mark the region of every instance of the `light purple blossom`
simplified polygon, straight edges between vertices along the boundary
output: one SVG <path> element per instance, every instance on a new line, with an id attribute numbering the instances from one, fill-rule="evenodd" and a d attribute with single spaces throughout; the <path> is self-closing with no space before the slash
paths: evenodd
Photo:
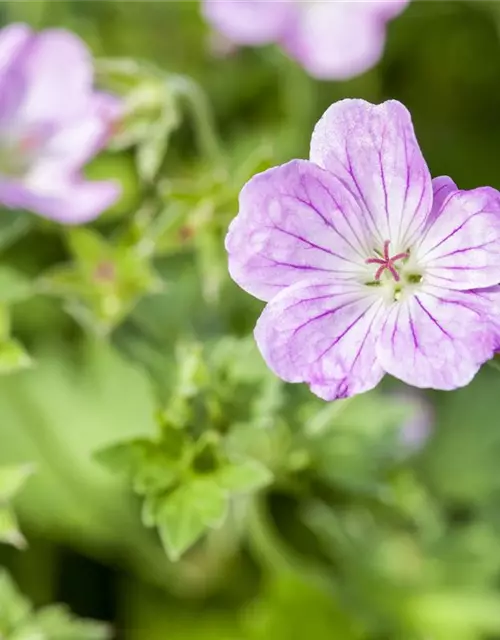
<path id="1" fill-rule="evenodd" d="M 401 442 L 408 452 L 415 453 L 422 449 L 427 441 L 431 433 L 432 419 L 433 415 L 430 406 L 415 406 L 414 414 L 402 425 L 401 436 Z"/>
<path id="2" fill-rule="evenodd" d="M 84 43 L 70 32 L 55 29 L 34 33 L 25 25 L 15 24 L 0 30 L 0 203 L 7 207 L 28 209 L 48 218 L 69 224 L 85 222 L 98 216 L 118 198 L 120 191 L 118 185 L 111 181 L 86 181 L 81 174 L 82 167 L 103 147 L 121 108 L 117 98 L 93 90 L 93 65 L 90 53 Z"/>
<path id="3" fill-rule="evenodd" d="M 311 75 L 324 79 L 341 79 L 353 77 L 373 67 L 381 57 L 385 42 L 386 24 L 404 9 L 410 0 L 204 0 L 204 15 L 208 22 L 221 33 L 238 44 L 255 46 L 274 42 L 280 44 L 287 53 L 302 64 Z"/>
<path id="4" fill-rule="evenodd" d="M 494 316 L 498 309 L 500 273 L 500 192 L 487 187 L 461 192 L 448 176 L 432 180 L 416 139 L 408 110 L 396 100 L 374 105 L 362 100 L 343 100 L 331 106 L 316 126 L 311 140 L 310 161 L 296 160 L 254 176 L 240 192 L 240 212 L 231 225 L 226 242 L 231 276 L 243 289 L 268 303 L 255 329 L 256 341 L 269 367 L 287 382 L 307 382 L 314 393 L 327 400 L 345 397 L 374 388 L 386 372 L 420 388 L 452 389 L 468 384 L 482 364 L 491 358 L 498 345 L 499 325 Z"/>
<path id="5" fill-rule="evenodd" d="M 432 406 L 422 391 L 409 388 L 404 388 L 386 395 L 389 403 L 392 400 L 402 403 L 409 409 L 409 414 L 400 427 L 399 432 L 399 439 L 405 453 L 410 454 L 415 454 L 423 448 L 431 435 L 434 422 L 434 412 Z"/>

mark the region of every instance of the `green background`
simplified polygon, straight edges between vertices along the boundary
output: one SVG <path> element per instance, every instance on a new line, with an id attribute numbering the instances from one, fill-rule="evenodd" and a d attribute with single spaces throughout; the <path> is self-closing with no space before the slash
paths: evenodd
<path id="1" fill-rule="evenodd" d="M 324 640 L 493 640 L 500 637 L 500 371 L 486 365 L 467 389 L 423 396 L 434 414 L 430 437 L 423 449 L 389 464 L 386 438 L 396 418 L 386 416 L 387 405 L 360 401 L 345 426 L 326 415 L 335 427 L 320 445 L 304 444 L 313 462 L 304 472 L 291 473 L 256 499 L 257 514 L 242 537 L 231 522 L 207 545 L 193 551 L 178 564 L 168 561 L 155 532 L 141 526 L 138 500 L 125 481 L 95 463 L 94 451 L 123 439 L 154 435 L 158 394 L 171 395 L 177 368 L 176 346 L 187 336 L 207 345 L 220 337 L 249 335 L 261 306 L 228 281 L 221 235 L 237 206 L 235 197 L 245 178 L 245 165 L 257 152 L 267 166 L 295 157 L 306 157 L 312 127 L 329 104 L 344 97 L 362 97 L 375 102 L 394 97 L 411 110 L 418 139 L 433 176 L 450 175 L 462 189 L 488 185 L 500 188 L 500 3 L 416 0 L 390 25 L 385 56 L 375 69 L 346 83 L 317 82 L 273 48 L 237 51 L 225 57 L 210 55 L 208 30 L 197 2 L 44 1 L 0 3 L 2 23 L 25 21 L 37 28 L 60 26 L 76 31 L 98 56 L 148 59 L 168 73 L 187 75 L 199 83 L 208 96 L 230 170 L 222 185 L 230 193 L 225 200 L 209 180 L 214 167 L 199 158 L 193 126 L 187 118 L 171 138 L 161 176 L 190 184 L 186 207 L 199 207 L 193 184 L 200 188 L 200 201 L 215 188 L 215 230 L 201 226 L 199 243 L 185 249 L 177 240 L 155 260 L 155 267 L 167 285 L 165 292 L 141 301 L 108 339 L 89 335 L 54 300 L 39 296 L 13 307 L 13 331 L 37 361 L 33 369 L 0 378 L 0 463 L 34 462 L 37 470 L 15 503 L 29 548 L 22 552 L 0 547 L 0 559 L 36 606 L 65 601 L 77 615 L 112 622 L 118 638 L 129 640 Z M 310 398 L 307 390 L 292 388 L 264 444 L 259 433 L 241 435 L 240 448 L 268 447 L 270 456 L 291 467 L 302 446 L 304 425 L 315 415 L 331 408 Z M 147 195 L 130 150 L 106 154 L 92 166 L 93 175 L 119 177 L 125 189 L 122 201 L 93 226 L 108 235 L 134 213 Z M 2 259 L 31 278 L 70 257 L 61 232 L 42 223 L 3 253 Z M 245 410 L 247 399 L 237 396 L 233 404 Z M 387 380 L 384 393 L 402 387 Z M 346 440 L 334 438 L 339 429 Z"/>

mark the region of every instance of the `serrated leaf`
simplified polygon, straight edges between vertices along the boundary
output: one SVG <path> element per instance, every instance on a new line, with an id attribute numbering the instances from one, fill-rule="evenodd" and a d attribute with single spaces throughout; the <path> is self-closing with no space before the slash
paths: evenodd
<path id="1" fill-rule="evenodd" d="M 96 453 L 94 458 L 99 462 L 113 471 L 125 474 L 130 477 L 135 492 L 141 494 L 165 490 L 173 484 L 177 477 L 177 468 L 176 464 L 181 455 L 181 450 L 166 450 L 162 443 L 141 439 L 113 445 Z"/>
<path id="2" fill-rule="evenodd" d="M 111 628 L 107 625 L 96 621 L 76 618 L 65 605 L 51 605 L 35 612 L 29 602 L 20 592 L 7 572 L 0 570 L 0 639 L 19 640 L 108 640 L 111 636 Z"/>
<path id="3" fill-rule="evenodd" d="M 95 621 L 75 618 L 66 607 L 61 605 L 51 605 L 36 613 L 33 620 L 38 630 L 43 634 L 42 637 L 48 640 L 106 640 L 111 637 L 111 630 L 108 625 Z"/>
<path id="4" fill-rule="evenodd" d="M 32 473 L 33 469 L 32 465 L 20 465 L 12 466 L 0 467 L 0 542 L 12 545 L 20 549 L 26 547 L 26 542 L 19 529 L 17 519 L 13 510 L 9 507 L 8 503 L 18 492 L 22 487 L 28 476 Z"/>
<path id="5" fill-rule="evenodd" d="M 175 561 L 204 534 L 207 529 L 220 526 L 225 516 L 228 502 L 228 493 L 212 479 L 196 479 L 187 484 L 182 486 L 165 498 L 157 514 L 157 522 L 161 539 L 168 555 L 171 560 Z"/>
<path id="6" fill-rule="evenodd" d="M 154 443 L 146 439 L 137 439 L 129 441 L 115 444 L 99 450 L 94 454 L 94 458 L 100 463 L 107 467 L 112 471 L 129 474 L 133 474 L 140 465 L 147 459 L 150 450 L 154 449 Z"/>
<path id="7" fill-rule="evenodd" d="M 268 375 L 268 370 L 256 347 L 254 340 L 246 338 L 240 339 L 230 336 L 225 336 L 216 342 L 213 346 L 210 353 L 210 359 L 216 368 L 224 371 L 232 383 L 236 384 L 240 383 L 247 384 L 258 383 L 265 379 Z"/>
<path id="8" fill-rule="evenodd" d="M 164 283 L 154 269 L 150 257 L 142 254 L 136 247 L 108 243 L 104 237 L 92 231 L 80 229 L 69 231 L 68 242 L 75 261 L 71 264 L 50 269 L 40 280 L 40 287 L 48 293 L 62 296 L 65 300 L 65 309 L 81 325 L 100 335 L 105 335 L 120 323 L 144 295 L 158 293 L 163 290 Z"/>
<path id="9" fill-rule="evenodd" d="M 19 529 L 17 518 L 13 510 L 6 506 L 4 507 L 0 507 L 0 542 L 11 545 L 19 549 L 22 549 L 26 547 L 26 541 Z"/>
<path id="10" fill-rule="evenodd" d="M 33 361 L 22 345 L 16 339 L 12 339 L 6 342 L 0 343 L 0 374 L 8 374 L 17 371 L 29 368 L 33 365 Z"/>
<path id="11" fill-rule="evenodd" d="M 256 491 L 272 483 L 273 475 L 269 469 L 259 462 L 255 460 L 247 460 L 237 464 L 228 464 L 217 472 L 217 481 L 223 488 L 236 493 L 243 493 Z"/>
<path id="12" fill-rule="evenodd" d="M 140 495 L 144 495 L 152 492 L 156 492 L 168 489 L 174 485 L 178 476 L 176 467 L 169 461 L 159 455 L 154 459 L 149 460 L 147 464 L 137 472 L 133 480 L 133 490 Z"/>
<path id="13" fill-rule="evenodd" d="M 32 464 L 25 464 L 23 465 L 18 465 L 0 466 L 0 504 L 8 501 L 15 497 L 26 481 L 29 476 L 33 474 L 34 468 Z"/>

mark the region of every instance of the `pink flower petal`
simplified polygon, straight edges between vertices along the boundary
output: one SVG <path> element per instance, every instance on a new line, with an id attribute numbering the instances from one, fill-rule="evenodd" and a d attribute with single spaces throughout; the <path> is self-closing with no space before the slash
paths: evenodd
<path id="1" fill-rule="evenodd" d="M 330 276 L 333 272 L 338 279 L 349 278 L 366 272 L 365 257 L 366 233 L 359 207 L 353 197 L 333 175 L 306 161 L 297 160 L 257 175 L 249 181 L 240 194 L 240 212 L 230 227 L 226 242 L 231 276 L 243 289 L 264 300 L 268 300 L 284 288 L 299 281 L 321 275 Z"/>
<path id="2" fill-rule="evenodd" d="M 0 184 L 0 202 L 8 207 L 29 209 L 46 217 L 70 223 L 77 223 L 93 219 L 114 202 L 119 194 L 119 187 L 111 182 L 84 182 L 78 175 L 81 167 L 102 148 L 111 131 L 111 126 L 121 107 L 118 99 L 93 90 L 93 63 L 91 54 L 83 41 L 69 31 L 50 29 L 37 34 L 21 24 L 0 31 L 0 62 L 4 67 L 0 72 L 0 143 L 7 158 Z"/>
<path id="3" fill-rule="evenodd" d="M 432 187 L 431 178 L 414 133 L 410 114 L 403 105 L 396 101 L 388 101 L 380 105 L 373 105 L 363 100 L 353 100 L 347 99 L 333 104 L 326 112 L 316 126 L 311 141 L 310 159 L 342 180 L 363 206 L 365 222 L 380 250 L 385 240 L 390 240 L 392 251 L 403 251 L 415 240 L 423 226 L 432 206 Z"/>
<path id="4" fill-rule="evenodd" d="M 112 181 L 102 181 L 88 182 L 81 179 L 58 183 L 51 189 L 38 189 L 19 183 L 0 181 L 0 201 L 10 208 L 21 208 L 30 210 L 50 219 L 67 224 L 81 224 L 97 218 L 104 211 L 114 204 L 120 195 L 120 186 Z"/>
<path id="5" fill-rule="evenodd" d="M 345 397 L 371 389 L 379 382 L 383 375 L 383 371 L 377 360 L 375 351 L 382 320 L 382 302 L 378 295 L 364 292 L 360 286 L 349 283 L 304 281 L 287 288 L 269 302 L 258 322 L 255 331 L 256 341 L 268 366 L 281 378 L 290 382 L 308 382 L 313 392 L 328 400 Z"/>
<path id="6" fill-rule="evenodd" d="M 380 18 L 387 20 L 394 18 L 403 12 L 409 4 L 410 0 L 365 0 L 364 3 L 366 5 L 367 9 Z"/>
<path id="7" fill-rule="evenodd" d="M 294 0 L 204 0 L 203 11 L 206 20 L 220 32 L 234 42 L 244 45 L 263 45 L 278 40 L 287 28 L 289 21 L 295 17 L 296 9 Z"/>
<path id="8" fill-rule="evenodd" d="M 370 2 L 358 2 L 337 0 L 333 2 L 311 2 L 305 7 L 294 29 L 289 29 L 283 41 L 284 48 L 305 67 L 311 75 L 320 79 L 346 79 L 359 75 L 375 65 L 382 55 L 385 42 L 385 22 L 375 14 Z"/>
<path id="9" fill-rule="evenodd" d="M 415 250 L 415 260 L 425 267 L 425 278 L 429 283 L 461 290 L 479 287 L 488 287 L 500 283 L 500 193 L 493 188 L 486 187 L 467 191 L 451 191 L 443 201 L 440 209 L 431 219 Z"/>
<path id="10" fill-rule="evenodd" d="M 0 80 L 9 68 L 11 64 L 33 36 L 31 29 L 27 25 L 21 24 L 11 24 L 0 30 Z"/>
<path id="11" fill-rule="evenodd" d="M 468 384 L 484 362 L 492 357 L 494 349 L 494 338 L 481 304 L 477 303 L 474 296 L 467 293 L 428 286 L 417 294 L 391 306 L 386 316 L 377 349 L 377 356 L 382 366 L 387 372 L 409 384 L 418 387 L 451 390 Z"/>
<path id="12" fill-rule="evenodd" d="M 122 113 L 123 103 L 118 98 L 102 93 L 98 93 L 89 96 L 88 109 L 78 118 L 73 120 L 67 124 L 63 124 L 48 140 L 44 147 L 39 161 L 45 171 L 50 166 L 58 167 L 62 166 L 67 170 L 78 170 L 104 147 L 112 133 L 113 125 Z"/>
<path id="13" fill-rule="evenodd" d="M 34 37 L 29 47 L 24 50 L 16 61 L 16 73 L 18 80 L 24 87 L 23 98 L 15 118 L 26 122 L 39 122 L 72 119 L 88 107 L 88 100 L 92 90 L 93 78 L 93 64 L 90 52 L 82 40 L 70 32 L 57 29 L 50 29 L 41 32 Z"/>
<path id="14" fill-rule="evenodd" d="M 427 222 L 428 225 L 430 219 L 436 217 L 447 198 L 454 192 L 459 190 L 457 186 L 452 179 L 447 176 L 440 176 L 432 180 L 433 194 L 433 204 L 432 211 Z"/>

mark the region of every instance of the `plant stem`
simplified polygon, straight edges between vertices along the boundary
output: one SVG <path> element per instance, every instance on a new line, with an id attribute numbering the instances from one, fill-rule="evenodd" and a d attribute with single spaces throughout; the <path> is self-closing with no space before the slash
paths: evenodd
<path id="1" fill-rule="evenodd" d="M 209 103 L 205 94 L 195 82 L 184 76 L 177 76 L 171 76 L 168 82 L 171 89 L 184 99 L 193 119 L 198 139 L 200 150 L 208 160 L 212 162 L 215 168 L 219 169 L 223 167 L 223 157 L 216 131 L 214 119 Z"/>

